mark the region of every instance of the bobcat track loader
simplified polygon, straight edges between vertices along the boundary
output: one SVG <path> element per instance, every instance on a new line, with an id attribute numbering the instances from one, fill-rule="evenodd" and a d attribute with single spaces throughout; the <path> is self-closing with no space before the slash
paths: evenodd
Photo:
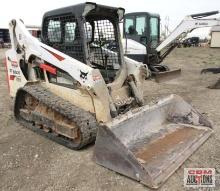
<path id="1" fill-rule="evenodd" d="M 140 63 L 123 56 L 119 30 L 119 20 L 123 17 L 124 9 L 104 6 L 93 3 L 84 3 L 48 12 L 43 17 L 41 42 L 29 34 L 22 20 L 11 20 L 9 26 L 12 48 L 6 52 L 6 64 L 10 95 L 14 98 L 14 113 L 16 120 L 26 127 L 72 149 L 79 149 L 96 140 L 94 158 L 97 163 L 134 179 L 148 186 L 157 188 L 212 134 L 212 125 L 207 119 L 178 96 L 172 95 L 151 106 L 144 106 L 143 91 L 143 83 L 149 69 Z M 110 43 L 115 43 L 115 50 L 111 51 L 107 48 Z"/>

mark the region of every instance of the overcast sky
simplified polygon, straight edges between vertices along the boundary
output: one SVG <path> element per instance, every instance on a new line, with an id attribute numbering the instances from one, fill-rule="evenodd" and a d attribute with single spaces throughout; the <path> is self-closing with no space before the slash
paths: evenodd
<path id="1" fill-rule="evenodd" d="M 162 24 L 164 23 L 165 17 L 169 16 L 170 30 L 171 30 L 183 19 L 185 15 L 191 14 L 211 11 L 220 10 L 220 0 L 116 0 L 118 1 L 110 0 L 96 0 L 94 2 L 106 5 L 125 8 L 126 12 L 133 12 L 144 11 L 148 12 L 159 13 L 162 20 Z M 0 27 L 7 27 L 9 21 L 13 18 L 20 18 L 28 25 L 41 25 L 41 20 L 44 13 L 50 10 L 80 3 L 85 2 L 81 0 L 62 0 L 58 1 L 52 0 L 32 0 L 34 1 L 26 0 L 5 0 L 1 2 L 0 21 Z M 208 30 L 199 30 L 199 32 L 195 32 L 193 33 L 206 34 Z M 220 17 L 220 15 L 217 16 Z"/>

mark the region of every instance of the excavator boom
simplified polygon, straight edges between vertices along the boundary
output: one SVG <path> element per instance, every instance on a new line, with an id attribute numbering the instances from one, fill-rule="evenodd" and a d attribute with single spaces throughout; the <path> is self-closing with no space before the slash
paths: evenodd
<path id="1" fill-rule="evenodd" d="M 194 29 L 206 27 L 219 26 L 220 24 L 220 19 L 216 18 L 210 18 L 204 19 L 204 17 L 205 17 L 217 14 L 220 12 L 218 11 L 212 11 L 214 12 L 203 13 L 186 16 L 181 22 L 171 33 L 156 49 L 157 52 L 163 52 L 163 49 L 166 49 L 169 45 L 173 43 L 175 44 L 176 41 L 183 39 L 186 35 L 194 30 Z"/>

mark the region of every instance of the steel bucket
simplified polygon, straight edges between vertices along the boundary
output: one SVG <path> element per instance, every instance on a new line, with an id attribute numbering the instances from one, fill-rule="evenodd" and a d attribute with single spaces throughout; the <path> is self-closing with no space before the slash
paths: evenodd
<path id="1" fill-rule="evenodd" d="M 105 124 L 99 127 L 94 150 L 94 158 L 97 163 L 105 167 L 143 183 L 143 184 L 153 188 L 158 188 L 175 170 L 179 168 L 184 161 L 213 133 L 211 122 L 180 97 L 176 95 L 172 95 L 151 106 L 145 106 L 129 112 L 115 119 L 111 122 Z"/>

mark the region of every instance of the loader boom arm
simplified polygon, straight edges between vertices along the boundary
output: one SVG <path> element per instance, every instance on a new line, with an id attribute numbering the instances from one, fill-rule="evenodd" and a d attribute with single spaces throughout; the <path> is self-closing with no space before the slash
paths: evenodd
<path id="1" fill-rule="evenodd" d="M 197 14 L 186 16 L 182 21 L 173 31 L 156 49 L 157 52 L 161 52 L 166 48 L 177 40 L 180 40 L 184 38 L 187 34 L 191 32 L 195 29 L 205 27 L 219 26 L 220 24 L 220 19 L 218 18 L 209 18 L 205 19 L 203 18 L 212 15 L 214 15 L 219 13 L 219 11 L 212 11 L 214 12 L 210 12 Z M 166 56 L 168 55 L 167 53 Z"/>
<path id="2" fill-rule="evenodd" d="M 9 25 L 10 37 L 11 37 L 12 45 L 12 49 L 17 51 L 17 55 L 21 55 L 25 58 L 25 62 L 27 63 L 29 58 L 34 55 L 36 57 L 40 59 L 42 63 L 37 63 L 40 64 L 44 64 L 44 62 L 50 63 L 53 66 L 59 68 L 68 73 L 75 79 L 85 86 L 89 86 L 92 87 L 93 85 L 93 81 L 92 79 L 84 80 L 80 77 L 80 71 L 84 71 L 86 74 L 88 71 L 88 77 L 89 79 L 89 74 L 93 74 L 94 69 L 69 56 L 45 44 L 41 42 L 36 38 L 31 35 L 26 28 L 24 24 L 21 20 L 17 19 L 18 20 L 12 20 Z"/>

